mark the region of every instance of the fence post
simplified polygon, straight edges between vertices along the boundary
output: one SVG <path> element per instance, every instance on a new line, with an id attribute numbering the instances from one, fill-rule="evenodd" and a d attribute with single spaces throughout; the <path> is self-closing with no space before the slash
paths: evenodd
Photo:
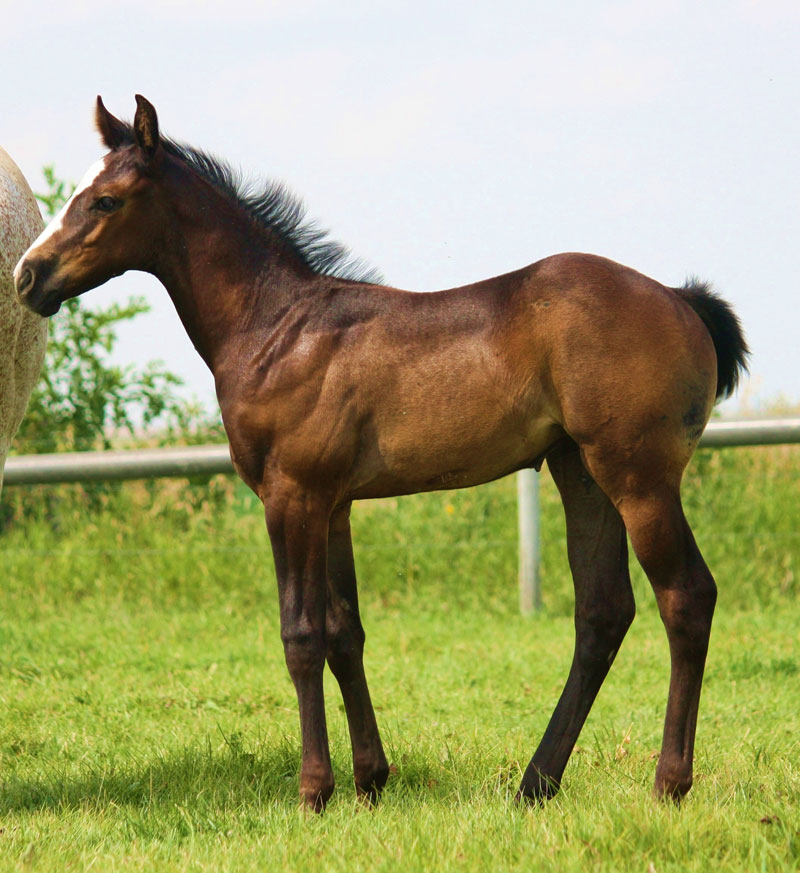
<path id="1" fill-rule="evenodd" d="M 540 573 L 539 512 L 539 473 L 533 469 L 522 469 L 517 474 L 519 551 L 519 601 L 521 615 L 530 615 L 541 608 Z"/>

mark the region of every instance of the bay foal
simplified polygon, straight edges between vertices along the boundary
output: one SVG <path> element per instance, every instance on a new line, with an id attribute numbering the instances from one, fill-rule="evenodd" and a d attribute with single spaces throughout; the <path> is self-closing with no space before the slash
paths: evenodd
<path id="1" fill-rule="evenodd" d="M 475 485 L 547 461 L 563 499 L 567 522 L 567 545 L 576 591 L 576 646 L 569 677 L 548 728 L 523 777 L 519 797 L 538 800 L 554 793 L 588 712 L 635 613 L 628 573 L 626 531 L 655 592 L 671 650 L 671 676 L 662 749 L 655 780 L 655 793 L 678 798 L 690 790 L 698 702 L 717 588 L 682 512 L 679 490 L 682 475 L 717 398 L 734 390 L 747 350 L 732 310 L 702 284 L 672 289 L 610 260 L 583 254 L 560 254 L 506 275 L 438 293 L 412 293 L 385 286 L 352 267 L 343 250 L 302 220 L 300 205 L 278 185 L 250 194 L 225 164 L 200 151 L 163 138 L 153 106 L 139 96 L 133 126 L 112 117 L 98 97 L 96 123 L 109 153 L 91 169 L 65 208 L 17 265 L 19 296 L 36 312 L 50 316 L 64 301 L 130 269 L 149 271 L 163 282 L 193 343 L 212 371 L 236 471 L 263 501 L 278 579 L 282 640 L 299 704 L 302 738 L 301 797 L 310 808 L 321 809 L 334 791 L 322 690 L 325 659 L 340 684 L 349 725 L 357 793 L 375 800 L 389 774 L 362 666 L 364 634 L 359 616 L 349 518 L 352 500 Z"/>

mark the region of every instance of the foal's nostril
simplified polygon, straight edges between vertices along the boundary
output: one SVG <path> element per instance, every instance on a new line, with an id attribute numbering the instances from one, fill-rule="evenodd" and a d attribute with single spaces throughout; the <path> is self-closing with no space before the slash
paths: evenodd
<path id="1" fill-rule="evenodd" d="M 21 272 L 17 279 L 16 288 L 18 296 L 21 297 L 34 286 L 35 276 L 33 271 L 30 267 L 26 267 Z"/>

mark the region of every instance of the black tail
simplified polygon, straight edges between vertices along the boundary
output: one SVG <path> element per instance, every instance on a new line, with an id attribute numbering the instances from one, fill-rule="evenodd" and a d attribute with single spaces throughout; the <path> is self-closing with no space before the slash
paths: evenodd
<path id="1" fill-rule="evenodd" d="M 704 323 L 711 336 L 717 357 L 717 398 L 729 396 L 734 392 L 741 376 L 748 370 L 747 359 L 750 353 L 738 318 L 729 304 L 711 289 L 710 284 L 691 278 L 686 281 L 683 287 L 674 289 L 683 300 L 690 305 Z"/>

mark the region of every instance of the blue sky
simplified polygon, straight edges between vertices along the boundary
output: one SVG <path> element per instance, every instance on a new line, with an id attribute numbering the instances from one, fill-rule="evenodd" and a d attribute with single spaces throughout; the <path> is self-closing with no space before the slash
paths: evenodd
<path id="1" fill-rule="evenodd" d="M 499 274 L 559 251 L 578 250 L 605 254 L 673 286 L 692 273 L 710 280 L 740 313 L 753 350 L 752 377 L 725 411 L 757 411 L 780 396 L 800 403 L 798 276 L 800 272 L 800 111 L 800 4 L 786 0 L 683 2 L 440 3 L 390 2 L 148 2 L 107 4 L 86 0 L 3 5 L 0 35 L 0 141 L 38 189 L 43 164 L 54 163 L 60 176 L 77 181 L 102 152 L 92 126 L 93 97 L 100 92 L 112 112 L 130 118 L 136 91 L 154 102 L 166 133 L 224 156 L 250 174 L 282 179 L 304 198 L 311 214 L 398 287 L 432 291 Z M 190 390 L 210 405 L 213 382 L 185 336 L 165 291 L 151 277 L 129 274 L 91 293 L 95 303 L 144 294 L 154 308 L 122 334 L 117 358 L 123 362 L 159 358 L 186 379 Z"/>

